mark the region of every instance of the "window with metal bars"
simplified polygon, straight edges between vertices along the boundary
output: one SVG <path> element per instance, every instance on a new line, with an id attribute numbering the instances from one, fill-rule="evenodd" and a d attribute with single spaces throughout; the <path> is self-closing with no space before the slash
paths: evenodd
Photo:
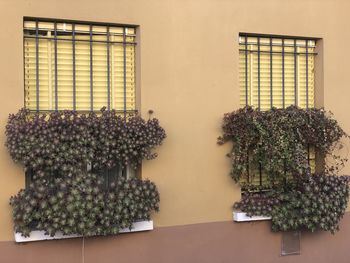
<path id="1" fill-rule="evenodd" d="M 135 26 L 47 19 L 31 18 L 26 17 L 24 21 L 24 72 L 25 94 L 25 107 L 31 110 L 40 111 L 62 110 L 97 111 L 104 107 L 122 112 L 136 111 L 135 94 L 135 58 L 136 30 Z"/>
<path id="2" fill-rule="evenodd" d="M 136 26 L 100 23 L 24 17 L 24 37 L 23 41 L 24 47 L 24 68 L 25 108 L 35 111 L 74 110 L 81 112 L 98 111 L 103 107 L 115 110 L 124 114 L 136 111 L 135 90 L 135 62 Z M 129 177 L 136 176 L 134 170 L 127 168 L 114 167 L 103 171 L 96 171 L 103 176 L 106 186 L 120 176 Z M 33 180 L 33 171 L 26 171 L 26 188 Z"/>
<path id="3" fill-rule="evenodd" d="M 239 33 L 239 72 L 240 94 L 240 107 L 252 106 L 261 110 L 268 110 L 273 107 L 278 108 L 283 108 L 293 105 L 304 108 L 314 107 L 315 97 L 315 58 L 316 38 L 311 38 L 253 34 L 247 33 Z M 266 182 L 266 177 L 260 164 L 258 168 L 250 168 L 250 174 L 256 174 L 259 176 L 252 176 L 251 181 L 246 183 L 263 186 Z M 312 173 L 316 170 L 315 151 L 314 147 L 308 147 L 308 159 Z"/>
<path id="4" fill-rule="evenodd" d="M 262 110 L 266 110 L 273 107 L 280 108 L 284 108 L 290 105 L 295 105 L 303 108 L 314 107 L 314 68 L 316 40 L 309 38 L 298 38 L 240 33 L 239 38 L 239 61 L 240 91 L 240 106 L 250 105 L 258 108 Z"/>

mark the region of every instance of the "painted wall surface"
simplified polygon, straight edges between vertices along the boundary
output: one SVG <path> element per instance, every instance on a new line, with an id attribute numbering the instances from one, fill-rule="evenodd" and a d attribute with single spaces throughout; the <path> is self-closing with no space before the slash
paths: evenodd
<path id="1" fill-rule="evenodd" d="M 326 232 L 308 233 L 301 233 L 301 255 L 281 256 L 281 233 L 271 233 L 270 224 L 266 222 L 245 223 L 219 222 L 158 228 L 150 232 L 140 232 L 128 235 L 79 239 L 61 240 L 42 242 L 32 242 L 25 245 L 18 245 L 12 242 L 0 242 L 0 263 L 63 263 L 75 263 L 79 262 L 88 263 L 116 263 L 180 263 L 279 263 L 349 263 L 348 243 L 350 231 L 350 216 L 348 212 L 341 223 L 341 231 L 335 235 Z"/>
<path id="2" fill-rule="evenodd" d="M 141 177 L 151 179 L 158 185 L 161 195 L 161 212 L 153 217 L 157 227 L 232 220 L 232 203 L 239 198 L 240 192 L 229 177 L 229 160 L 225 156 L 230 146 L 217 146 L 216 139 L 220 133 L 220 127 L 223 114 L 239 107 L 238 47 L 238 33 L 243 32 L 315 37 L 322 38 L 322 48 L 316 69 L 318 98 L 318 105 L 323 105 L 332 111 L 346 131 L 350 134 L 350 123 L 348 119 L 350 108 L 349 100 L 350 94 L 348 75 L 350 71 L 350 53 L 347 48 L 350 42 L 349 18 L 350 2 L 345 0 L 297 0 L 291 1 L 269 0 L 131 0 L 0 0 L 0 129 L 0 240 L 13 240 L 10 206 L 7 201 L 24 185 L 23 169 L 13 163 L 4 146 L 4 132 L 8 114 L 13 113 L 23 106 L 24 97 L 23 84 L 23 55 L 22 26 L 23 16 L 27 16 L 133 24 L 139 25 L 139 57 L 137 81 L 140 87 L 141 112 L 146 117 L 148 109 L 153 109 L 169 136 L 159 151 L 159 156 L 156 160 L 144 162 Z M 350 164 L 343 172 L 350 173 Z"/>

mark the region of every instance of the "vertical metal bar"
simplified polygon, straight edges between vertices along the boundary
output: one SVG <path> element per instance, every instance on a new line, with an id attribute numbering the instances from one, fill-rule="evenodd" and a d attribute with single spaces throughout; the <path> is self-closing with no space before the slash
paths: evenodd
<path id="1" fill-rule="evenodd" d="M 109 111 L 110 109 L 110 42 L 110 29 L 108 25 L 107 27 L 107 92 L 108 100 L 107 98 L 108 104 L 107 102 L 108 106 L 107 107 Z"/>
<path id="2" fill-rule="evenodd" d="M 115 74 L 114 70 L 116 66 L 115 65 L 114 56 L 115 52 L 115 48 L 114 43 L 115 37 L 114 35 L 110 35 L 110 42 L 111 40 L 110 49 L 110 54 L 111 58 L 110 63 L 110 81 L 111 79 L 110 86 L 110 91 L 111 97 L 110 95 L 111 100 L 110 101 L 111 109 L 115 109 L 116 108 L 115 105 L 116 104 L 115 99 L 115 93 L 116 95 L 115 88 Z"/>
<path id="3" fill-rule="evenodd" d="M 90 44 L 90 110 L 93 111 L 93 40 L 92 25 L 90 25 Z"/>
<path id="4" fill-rule="evenodd" d="M 109 169 L 109 182 L 108 189 L 109 187 L 111 184 L 111 183 L 115 183 L 117 182 L 116 178 L 117 178 L 118 169 L 117 165 Z"/>
<path id="5" fill-rule="evenodd" d="M 284 180 L 284 185 L 286 186 L 288 180 L 287 177 L 287 172 L 286 161 L 284 158 L 284 177 L 283 182 Z"/>
<path id="6" fill-rule="evenodd" d="M 122 170 L 122 177 L 126 179 L 127 179 L 128 174 L 127 173 L 127 167 L 123 167 Z"/>
<path id="7" fill-rule="evenodd" d="M 137 95 L 137 75 L 138 75 L 136 70 L 137 58 L 136 52 L 138 51 L 135 46 L 134 44 L 133 47 L 133 72 L 132 77 L 133 75 L 133 103 L 133 108 L 134 112 L 137 112 L 138 106 L 136 97 Z M 137 34 L 136 29 L 134 29 L 134 34 Z M 134 36 L 133 41 L 135 44 L 135 38 Z"/>
<path id="8" fill-rule="evenodd" d="M 106 186 L 105 190 L 108 190 L 109 188 L 110 181 L 109 183 L 110 175 L 110 169 L 106 168 L 105 172 L 106 174 L 105 173 L 106 177 L 105 175 L 106 182 Z"/>
<path id="9" fill-rule="evenodd" d="M 261 85 L 260 74 L 260 37 L 257 38 L 258 58 L 258 110 L 260 110 L 261 106 L 261 90 L 260 83 Z"/>
<path id="10" fill-rule="evenodd" d="M 257 38 L 258 58 L 258 110 L 262 109 L 261 108 L 261 88 L 260 69 L 260 37 Z M 260 161 L 259 164 L 259 185 L 262 186 L 262 166 Z"/>
<path id="11" fill-rule="evenodd" d="M 273 53 L 272 42 L 272 38 L 270 38 L 270 99 L 271 109 L 273 106 Z"/>
<path id="12" fill-rule="evenodd" d="M 294 39 L 294 93 L 295 105 L 298 106 L 298 102 L 297 97 L 298 99 L 297 88 L 297 50 L 296 39 Z"/>
<path id="13" fill-rule="evenodd" d="M 246 93 L 245 91 L 246 99 L 245 97 L 246 101 L 246 106 L 248 106 L 248 49 L 247 40 L 247 36 L 245 36 L 245 89 Z"/>
<path id="14" fill-rule="evenodd" d="M 283 108 L 285 108 L 285 55 L 284 38 L 282 38 L 282 100 Z M 286 172 L 286 162 L 284 159 L 284 180 L 285 186 L 287 181 Z"/>
<path id="15" fill-rule="evenodd" d="M 75 112 L 76 108 L 76 58 L 75 41 L 75 25 L 73 22 L 72 27 L 72 47 L 73 71 L 73 109 Z"/>
<path id="16" fill-rule="evenodd" d="M 309 94 L 308 89 L 308 40 L 306 40 L 306 53 L 305 51 L 306 57 L 306 107 L 308 110 L 309 104 L 309 99 L 308 96 L 309 96 L 308 92 Z"/>
<path id="17" fill-rule="evenodd" d="M 54 25 L 54 57 L 55 73 L 54 71 L 55 77 L 55 109 L 57 112 L 58 108 L 58 71 L 57 64 L 58 66 L 57 59 L 57 22 L 55 22 Z"/>
<path id="18" fill-rule="evenodd" d="M 47 33 L 48 40 L 47 51 L 48 55 L 47 59 L 48 69 L 48 84 L 49 102 L 49 107 L 48 109 L 52 110 L 53 108 L 53 98 L 52 79 L 52 43 L 51 38 L 52 40 L 52 33 L 50 29 Z"/>
<path id="19" fill-rule="evenodd" d="M 306 58 L 306 109 L 310 108 L 309 107 L 308 88 L 308 40 L 306 40 L 305 43 L 306 50 L 305 54 Z M 307 156 L 308 154 L 307 158 L 308 164 L 310 167 L 310 146 L 308 143 L 307 148 Z"/>
<path id="20" fill-rule="evenodd" d="M 102 188 L 105 192 L 106 191 L 108 190 L 109 180 L 109 170 L 110 169 L 106 168 L 101 171 L 101 176 L 102 174 L 103 180 Z"/>
<path id="21" fill-rule="evenodd" d="M 30 185 L 31 184 L 33 180 L 32 181 L 33 177 L 32 179 L 33 175 L 33 171 L 29 169 L 25 171 L 25 189 L 29 189 Z"/>
<path id="22" fill-rule="evenodd" d="M 39 24 L 37 19 L 35 24 L 36 26 L 36 31 L 35 29 L 36 35 L 36 70 L 36 109 L 38 112 L 40 108 L 39 105 L 40 101 L 39 103 Z"/>
<path id="23" fill-rule="evenodd" d="M 250 181 L 250 172 L 249 169 L 250 171 L 249 160 L 250 162 L 249 155 L 249 150 L 247 150 L 247 167 L 246 165 L 247 173 L 247 182 L 249 185 Z"/>
<path id="24" fill-rule="evenodd" d="M 262 186 L 262 165 L 260 161 L 259 164 L 259 185 Z"/>
<path id="25" fill-rule="evenodd" d="M 123 57 L 124 79 L 124 117 L 126 117 L 126 29 L 124 26 L 123 31 Z"/>
<path id="26" fill-rule="evenodd" d="M 27 64 L 28 60 L 26 56 L 26 52 L 28 48 L 28 47 L 25 36 L 23 33 L 23 59 L 24 63 L 23 63 L 24 81 L 24 97 L 23 106 L 24 104 L 27 109 L 27 103 L 26 103 L 29 91 L 28 92 L 29 88 L 26 88 L 26 84 L 28 84 L 27 69 Z M 25 28 L 25 21 L 23 21 L 23 28 Z"/>
<path id="27" fill-rule="evenodd" d="M 285 107 L 285 57 L 284 50 L 285 52 L 284 47 L 284 40 L 282 37 L 282 104 L 284 109 Z"/>

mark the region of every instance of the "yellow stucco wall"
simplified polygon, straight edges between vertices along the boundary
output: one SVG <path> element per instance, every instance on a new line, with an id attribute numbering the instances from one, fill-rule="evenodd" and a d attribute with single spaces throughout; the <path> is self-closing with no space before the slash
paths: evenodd
<path id="1" fill-rule="evenodd" d="M 4 146 L 4 130 L 8 114 L 16 112 L 23 104 L 23 77 L 22 26 L 23 16 L 27 16 L 135 24 L 140 25 L 139 38 L 139 68 L 138 83 L 140 87 L 141 111 L 145 115 L 152 108 L 169 135 L 163 146 L 158 149 L 159 156 L 156 160 L 144 162 L 142 176 L 157 182 L 161 195 L 161 212 L 154 217 L 156 226 L 166 226 L 228 220 L 232 217 L 232 204 L 241 194 L 228 175 L 230 161 L 224 157 L 230 146 L 217 146 L 215 139 L 219 136 L 222 114 L 239 107 L 238 67 L 238 33 L 243 32 L 318 37 L 323 39 L 322 63 L 317 66 L 318 92 L 324 94 L 324 101 L 320 95 L 319 104 L 331 109 L 345 130 L 350 133 L 349 104 L 350 89 L 347 78 L 350 72 L 350 53 L 347 46 L 350 42 L 349 18 L 350 2 L 345 0 L 296 0 L 292 1 L 270 0 L 124 0 L 0 0 L 0 77 L 0 240 L 13 240 L 10 206 L 7 200 L 24 185 L 24 177 L 21 168 L 13 164 Z M 350 164 L 344 171 L 350 173 Z"/>

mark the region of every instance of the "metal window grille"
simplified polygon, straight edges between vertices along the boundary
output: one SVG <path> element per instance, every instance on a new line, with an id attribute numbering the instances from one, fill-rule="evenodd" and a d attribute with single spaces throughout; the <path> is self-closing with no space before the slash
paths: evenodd
<path id="1" fill-rule="evenodd" d="M 316 38 L 310 38 L 252 34 L 248 33 L 239 33 L 239 68 L 240 90 L 240 106 L 242 107 L 250 105 L 260 110 L 268 110 L 274 107 L 279 108 L 283 108 L 293 105 L 303 108 L 314 107 L 314 67 L 316 42 Z M 248 167 L 248 183 L 261 186 L 265 183 L 266 179 L 262 166 L 258 163 L 258 167 Z M 313 173 L 315 170 L 315 151 L 312 147 L 308 147 L 308 160 Z"/>
<path id="2" fill-rule="evenodd" d="M 83 22 L 77 21 L 33 18 L 27 17 L 24 20 L 24 71 L 25 93 L 25 107 L 31 110 L 39 111 L 63 110 L 68 109 L 80 111 L 97 111 L 104 107 L 122 112 L 136 111 L 135 92 L 135 62 L 136 26 L 128 25 Z"/>
<path id="3" fill-rule="evenodd" d="M 107 169 L 107 168 L 102 171 L 97 171 L 98 173 L 102 175 L 104 181 L 103 188 L 103 189 L 108 190 L 110 186 L 111 183 L 117 183 L 119 177 L 120 178 L 136 178 L 136 172 L 133 168 L 129 167 L 123 167 L 123 168 L 118 165 L 114 167 Z"/>
<path id="4" fill-rule="evenodd" d="M 267 110 L 273 107 L 280 108 L 284 108 L 290 105 L 295 105 L 304 108 L 314 107 L 314 61 L 317 54 L 315 51 L 316 44 L 316 40 L 312 38 L 299 38 L 241 33 L 239 37 L 240 78 L 240 106 L 250 105 L 262 110 Z"/>
<path id="5" fill-rule="evenodd" d="M 119 165 L 115 165 L 117 166 L 111 168 L 107 168 L 101 171 L 92 171 L 92 172 L 99 174 L 103 180 L 102 190 L 108 190 L 112 182 L 113 183 L 117 183 L 118 179 L 122 177 L 127 178 L 135 178 L 136 176 L 136 172 L 133 168 L 129 167 L 120 167 Z M 25 171 L 25 189 L 29 189 L 30 185 L 36 180 L 34 171 L 29 169 Z M 53 178 L 58 175 L 56 175 L 51 178 Z"/>

